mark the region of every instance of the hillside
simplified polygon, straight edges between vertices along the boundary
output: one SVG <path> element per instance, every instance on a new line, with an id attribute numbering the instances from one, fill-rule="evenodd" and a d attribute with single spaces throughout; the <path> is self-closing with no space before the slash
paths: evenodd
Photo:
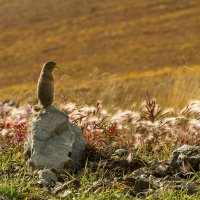
<path id="1" fill-rule="evenodd" d="M 163 96 L 172 96 L 177 91 L 165 90 L 169 86 L 174 89 L 181 80 L 176 84 L 177 78 L 173 75 L 179 66 L 189 66 L 199 65 L 200 61 L 199 49 L 200 43 L 200 28 L 199 24 L 200 18 L 199 12 L 200 8 L 199 2 L 195 0 L 183 0 L 173 1 L 155 0 L 151 1 L 145 0 L 136 1 L 124 0 L 105 0 L 101 1 L 93 0 L 26 0 L 0 0 L 0 54 L 1 58 L 0 71 L 1 98 L 16 96 L 20 100 L 25 97 L 33 98 L 36 84 L 42 63 L 48 60 L 55 60 L 62 68 L 63 74 L 56 73 L 58 93 L 63 89 L 67 98 L 79 96 L 90 103 L 97 99 L 96 94 L 103 99 L 110 95 L 110 88 L 116 92 L 115 96 L 119 103 L 124 100 L 124 95 L 128 94 L 127 101 L 132 101 L 142 98 L 146 90 L 150 90 L 160 98 L 164 104 L 167 100 L 159 96 L 160 91 L 164 92 Z M 194 92 L 194 98 L 199 91 Z M 107 94 L 104 90 L 108 87 Z M 108 104 L 110 100 L 105 100 Z M 196 80 L 200 79 L 197 75 Z"/>

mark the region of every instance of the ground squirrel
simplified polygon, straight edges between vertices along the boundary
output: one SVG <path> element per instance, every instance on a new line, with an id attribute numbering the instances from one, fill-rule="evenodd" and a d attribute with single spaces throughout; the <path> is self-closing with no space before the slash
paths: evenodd
<path id="1" fill-rule="evenodd" d="M 37 90 L 37 94 L 39 102 L 43 107 L 44 108 L 48 107 L 49 105 L 50 107 L 53 102 L 54 98 L 54 82 L 53 71 L 56 67 L 56 63 L 51 61 L 49 61 L 44 64 L 42 69 L 40 75 L 38 82 Z"/>

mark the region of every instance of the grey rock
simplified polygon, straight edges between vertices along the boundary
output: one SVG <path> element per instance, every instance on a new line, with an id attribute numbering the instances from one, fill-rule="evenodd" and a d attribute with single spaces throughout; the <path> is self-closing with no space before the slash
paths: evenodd
<path id="1" fill-rule="evenodd" d="M 39 181 L 37 181 L 37 184 L 45 190 L 48 191 L 52 190 L 56 185 L 56 183 L 58 180 L 56 175 L 49 169 L 42 169 L 44 170 L 39 170 L 38 173 L 39 177 Z"/>
<path id="2" fill-rule="evenodd" d="M 38 171 L 39 179 L 44 179 L 48 181 L 49 182 L 53 181 L 54 182 L 58 182 L 57 176 L 49 169 L 42 169 L 44 170 L 40 170 Z"/>
<path id="3" fill-rule="evenodd" d="M 177 190 L 186 190 L 187 194 L 189 195 L 193 195 L 197 193 L 198 191 L 198 187 L 197 185 L 193 183 L 189 183 L 185 181 L 180 181 L 182 182 L 171 182 L 171 188 L 173 188 Z M 173 183 L 174 185 L 176 186 L 172 187 Z"/>
<path id="4" fill-rule="evenodd" d="M 129 177 L 132 177 L 137 178 L 143 176 L 143 175 L 150 176 L 151 172 L 149 168 L 147 167 L 143 167 L 138 169 L 134 171 L 133 171 Z"/>
<path id="5" fill-rule="evenodd" d="M 135 185 L 136 179 L 137 178 L 131 177 L 125 177 L 123 183 L 128 186 L 131 187 L 133 187 Z"/>
<path id="6" fill-rule="evenodd" d="M 141 193 L 139 192 L 144 192 L 144 190 L 151 189 L 155 189 L 155 186 L 150 182 L 152 181 L 150 181 L 146 178 L 141 178 L 137 179 L 134 186 L 134 190 L 136 194 Z"/>
<path id="7" fill-rule="evenodd" d="M 78 126 L 74 124 L 69 122 L 67 115 L 58 109 L 52 106 L 42 110 L 34 115 L 31 126 L 31 130 L 26 142 L 24 151 L 25 157 L 31 167 L 35 169 L 44 169 L 45 167 L 49 169 L 54 169 L 59 172 L 67 167 L 73 167 L 73 170 L 77 170 L 82 166 L 82 162 L 84 157 L 84 152 L 87 147 L 87 143 L 81 130 Z"/>
<path id="8" fill-rule="evenodd" d="M 198 186 L 194 183 L 189 183 L 186 181 L 182 180 L 180 181 L 173 181 L 169 182 L 168 187 L 169 188 L 179 190 L 185 190 L 185 193 L 186 191 L 188 195 L 193 195 L 197 193 L 198 191 Z"/>
<path id="9" fill-rule="evenodd" d="M 165 161 L 157 161 L 156 163 L 152 163 L 150 166 L 151 174 L 156 177 L 164 177 L 168 175 L 170 173 L 172 173 L 171 170 L 169 163 L 168 163 Z"/>
<path id="10" fill-rule="evenodd" d="M 183 145 L 183 146 L 175 150 L 173 153 L 171 161 L 171 165 L 176 171 L 181 172 L 197 171 L 199 170 L 200 160 L 200 146 Z"/>
<path id="11" fill-rule="evenodd" d="M 10 199 L 6 196 L 1 195 L 0 198 L 0 200 L 8 200 Z"/>

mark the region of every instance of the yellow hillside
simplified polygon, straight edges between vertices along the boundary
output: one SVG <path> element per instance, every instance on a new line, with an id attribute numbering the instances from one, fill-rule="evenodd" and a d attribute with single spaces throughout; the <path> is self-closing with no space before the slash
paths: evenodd
<path id="1" fill-rule="evenodd" d="M 62 73 L 55 72 L 57 93 L 56 98 L 58 102 L 64 99 L 92 103 L 101 98 L 105 103 L 113 106 L 120 105 L 126 106 L 143 98 L 147 90 L 158 98 L 161 103 L 168 105 L 182 105 L 192 98 L 200 98 L 199 77 L 200 53 L 199 49 L 200 43 L 200 17 L 199 13 L 200 9 L 199 1 L 195 0 L 115 0 L 33 0 L 0 0 L 0 95 L 1 99 L 12 98 L 29 101 L 35 97 L 35 90 L 42 63 L 48 60 L 54 60 L 62 67 Z"/>

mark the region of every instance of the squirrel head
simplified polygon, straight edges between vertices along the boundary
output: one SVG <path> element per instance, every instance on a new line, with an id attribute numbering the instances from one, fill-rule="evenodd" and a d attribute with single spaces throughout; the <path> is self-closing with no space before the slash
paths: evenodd
<path id="1" fill-rule="evenodd" d="M 53 70 L 57 67 L 55 62 L 51 61 L 46 62 L 43 66 L 43 71 L 46 72 L 53 72 Z"/>

